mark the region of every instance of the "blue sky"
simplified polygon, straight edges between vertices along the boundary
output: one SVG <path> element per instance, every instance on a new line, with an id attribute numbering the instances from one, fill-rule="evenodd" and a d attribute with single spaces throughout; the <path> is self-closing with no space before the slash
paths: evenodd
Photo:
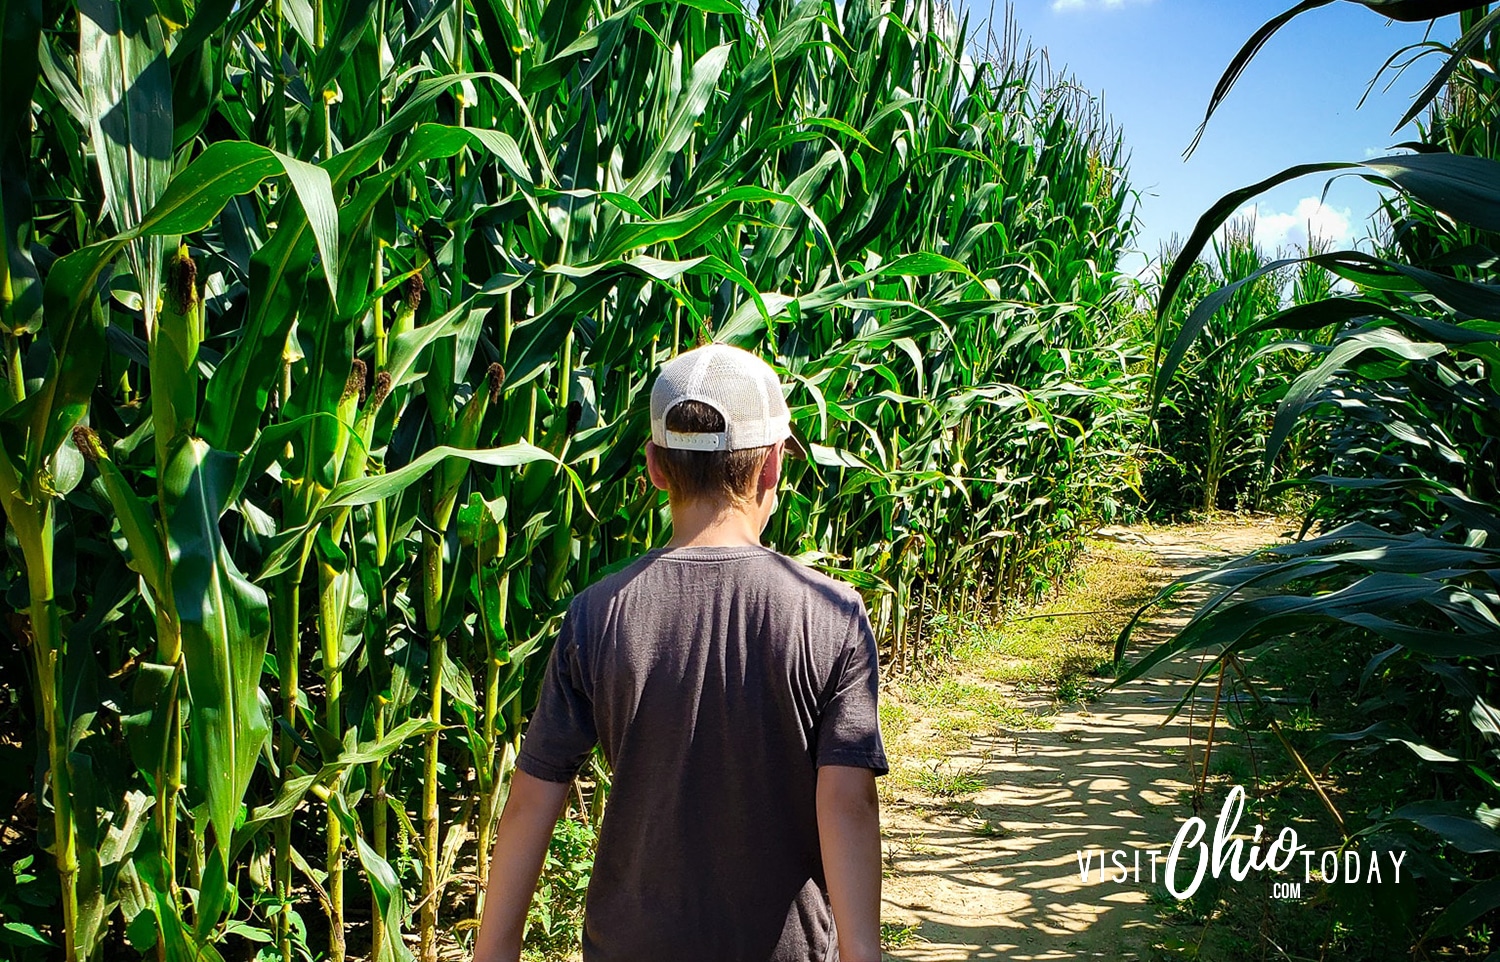
<path id="1" fill-rule="evenodd" d="M 1440 61 L 1429 55 L 1386 91 L 1387 73 L 1360 109 L 1355 108 L 1375 72 L 1400 46 L 1422 40 L 1427 25 L 1393 23 L 1351 2 L 1334 3 L 1296 18 L 1264 47 L 1209 125 L 1203 141 L 1190 159 L 1182 160 L 1219 76 L 1234 54 L 1259 25 L 1293 4 L 1294 0 L 1014 0 L 1015 17 L 1024 36 L 1048 50 L 1053 67 L 1065 67 L 1085 87 L 1104 98 L 1105 107 L 1123 128 L 1132 157 L 1130 178 L 1141 193 L 1139 246 L 1152 257 L 1171 233 L 1187 234 L 1203 211 L 1221 196 L 1294 164 L 1328 160 L 1362 160 L 1413 136 L 1413 128 L 1394 134 L 1391 129 Z M 1310 217 L 1315 231 L 1347 245 L 1361 239 L 1379 198 L 1375 187 L 1350 176 L 1335 182 L 1323 207 L 1318 203 L 1326 178 L 1312 176 L 1274 190 L 1259 199 L 1257 237 L 1267 248 L 1304 242 Z M 973 26 L 990 16 L 987 0 L 965 0 Z M 1435 38 L 1451 39 L 1457 32 L 1456 18 L 1447 18 L 1432 31 Z M 1003 18 L 1003 0 L 996 0 L 995 17 Z"/>

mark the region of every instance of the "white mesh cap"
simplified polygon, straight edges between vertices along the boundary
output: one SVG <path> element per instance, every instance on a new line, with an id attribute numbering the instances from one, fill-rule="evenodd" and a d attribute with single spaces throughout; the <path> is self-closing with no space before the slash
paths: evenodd
<path id="1" fill-rule="evenodd" d="M 652 441 L 659 447 L 679 450 L 702 451 L 736 450 L 769 446 L 787 439 L 789 451 L 802 456 L 802 446 L 792 434 L 790 415 L 776 374 L 769 364 L 750 352 L 729 345 L 711 344 L 678 355 L 663 366 L 651 392 L 651 417 Z M 721 413 L 727 428 L 721 432 L 683 433 L 666 429 L 666 416 L 675 405 L 688 400 L 701 402 Z"/>

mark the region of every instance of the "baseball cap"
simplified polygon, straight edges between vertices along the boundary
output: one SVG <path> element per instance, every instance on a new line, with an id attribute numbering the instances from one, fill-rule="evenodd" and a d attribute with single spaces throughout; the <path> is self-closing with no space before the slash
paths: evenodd
<path id="1" fill-rule="evenodd" d="M 701 451 L 725 451 L 769 446 L 786 440 L 788 452 L 805 458 L 806 449 L 792 431 L 790 414 L 774 369 L 761 358 L 740 348 L 722 344 L 709 344 L 681 354 L 664 364 L 652 388 L 650 409 L 652 440 L 659 447 L 678 450 Z M 678 404 L 690 400 L 705 404 L 722 414 L 727 429 L 720 432 L 677 432 L 666 429 L 667 413 Z"/>

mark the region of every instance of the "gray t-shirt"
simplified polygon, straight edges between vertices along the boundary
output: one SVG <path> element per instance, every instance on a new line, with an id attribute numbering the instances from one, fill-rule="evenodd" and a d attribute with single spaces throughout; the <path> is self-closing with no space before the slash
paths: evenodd
<path id="1" fill-rule="evenodd" d="M 704 547 L 654 551 L 577 595 L 566 614 L 517 763 L 529 775 L 555 782 L 571 781 L 598 740 L 614 774 L 586 903 L 583 949 L 585 962 L 829 962 L 838 958 L 832 916 L 825 893 L 815 806 L 816 768 L 829 764 L 888 771 L 877 716 L 878 668 L 876 645 L 862 600 L 852 589 L 773 551 L 758 547 Z"/>

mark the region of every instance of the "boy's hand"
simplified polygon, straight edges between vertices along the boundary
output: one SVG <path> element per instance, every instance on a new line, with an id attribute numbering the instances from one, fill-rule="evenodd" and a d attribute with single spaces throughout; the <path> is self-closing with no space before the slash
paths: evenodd
<path id="1" fill-rule="evenodd" d="M 566 799 L 570 784 L 545 781 L 529 775 L 519 769 L 514 769 L 510 792 L 497 830 L 481 922 L 474 949 L 474 962 L 519 962 L 526 917 L 543 865 L 548 845 Z"/>
<path id="2" fill-rule="evenodd" d="M 881 872 L 879 830 L 879 807 L 874 774 L 870 769 L 829 765 L 819 768 L 816 795 L 817 818 L 825 877 L 839 940 L 839 954 L 842 962 L 880 962 L 879 921 Z"/>

